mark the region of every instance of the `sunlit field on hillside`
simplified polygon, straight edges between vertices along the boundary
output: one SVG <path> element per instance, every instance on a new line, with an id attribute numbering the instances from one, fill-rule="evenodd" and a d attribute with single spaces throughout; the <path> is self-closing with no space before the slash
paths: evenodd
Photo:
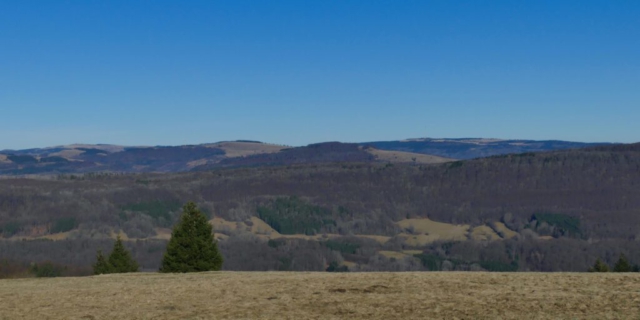
<path id="1" fill-rule="evenodd" d="M 106 275 L 76 278 L 0 280 L 0 319 L 638 319 L 640 315 L 640 274 L 549 273 L 446 273 L 434 272 L 412 273 L 347 273 L 343 274 L 282 272 L 210 272 L 197 274 L 140 274 Z"/>

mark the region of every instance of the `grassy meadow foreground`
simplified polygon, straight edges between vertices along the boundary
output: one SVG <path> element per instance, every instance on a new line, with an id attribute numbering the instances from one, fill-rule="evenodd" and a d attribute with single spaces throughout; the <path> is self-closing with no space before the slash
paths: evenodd
<path id="1" fill-rule="evenodd" d="M 547 273 L 438 273 L 348 273 L 342 274 L 289 272 L 211 272 L 196 274 L 132 274 L 71 278 L 0 280 L 0 319 L 344 319 L 626 319 L 638 319 L 640 315 L 640 278 L 639 274 Z"/>

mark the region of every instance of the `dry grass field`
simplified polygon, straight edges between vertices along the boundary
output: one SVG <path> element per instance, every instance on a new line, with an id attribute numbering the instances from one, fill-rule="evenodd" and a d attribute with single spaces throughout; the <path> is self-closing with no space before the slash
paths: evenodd
<path id="1" fill-rule="evenodd" d="M 212 272 L 197 274 L 142 274 L 108 275 L 79 278 L 0 280 L 0 319 L 640 319 L 640 274 L 506 273 L 348 273 L 342 274 L 320 273 L 232 272 Z"/>
<path id="2" fill-rule="evenodd" d="M 386 162 L 403 163 L 429 164 L 433 164 L 451 162 L 456 160 L 454 159 L 446 158 L 433 155 L 415 153 L 398 151 L 392 151 L 369 148 L 365 150 L 375 156 L 377 160 Z"/>
<path id="3" fill-rule="evenodd" d="M 504 223 L 500 222 L 494 222 L 494 224 L 497 230 L 503 234 L 504 238 L 509 239 L 516 236 L 518 234 L 517 233 L 509 229 Z"/>
<path id="4" fill-rule="evenodd" d="M 494 241 L 500 239 L 501 239 L 500 235 L 498 234 L 491 228 L 489 226 L 483 225 L 484 226 L 479 226 L 472 229 L 469 234 L 470 238 L 476 241 Z"/>
<path id="5" fill-rule="evenodd" d="M 406 243 L 415 246 L 423 246 L 439 240 L 450 241 L 463 241 L 467 240 L 467 235 L 471 226 L 467 225 L 456 225 L 434 221 L 424 218 L 420 219 L 405 219 L 397 222 L 396 224 L 400 227 L 406 230 L 412 229 L 412 233 L 400 233 L 399 236 L 405 238 Z"/>
<path id="6" fill-rule="evenodd" d="M 263 143 L 241 142 L 235 142 L 222 142 L 210 144 L 205 145 L 208 147 L 218 148 L 225 151 L 225 156 L 229 158 L 246 156 L 265 153 L 276 153 L 287 147 L 282 146 Z"/>

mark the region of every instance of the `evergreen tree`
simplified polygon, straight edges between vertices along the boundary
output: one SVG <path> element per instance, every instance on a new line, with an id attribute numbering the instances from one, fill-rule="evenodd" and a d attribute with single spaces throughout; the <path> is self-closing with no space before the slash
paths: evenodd
<path id="1" fill-rule="evenodd" d="M 330 263 L 328 268 L 325 270 L 328 272 L 348 272 L 349 270 L 347 266 L 341 266 L 335 261 L 334 261 Z"/>
<path id="2" fill-rule="evenodd" d="M 621 254 L 618 260 L 614 266 L 613 272 L 630 272 L 632 271 L 632 267 L 628 260 L 624 254 Z"/>
<path id="3" fill-rule="evenodd" d="M 595 263 L 593 267 L 589 269 L 589 272 L 609 272 L 609 267 L 598 258 Z"/>
<path id="4" fill-rule="evenodd" d="M 221 269 L 223 260 L 213 236 L 212 227 L 207 220 L 206 216 L 201 212 L 193 202 L 189 202 L 183 206 L 183 212 L 178 223 L 173 229 L 172 234 L 162 261 L 160 272 L 189 272 L 216 271 Z"/>
<path id="5" fill-rule="evenodd" d="M 108 265 L 110 266 L 113 273 L 120 273 L 137 272 L 139 267 L 136 261 L 132 258 L 130 253 L 126 249 L 122 243 L 120 236 L 118 236 L 111 253 L 108 259 Z"/>
<path id="6" fill-rule="evenodd" d="M 58 277 L 62 275 L 64 268 L 55 265 L 51 262 L 44 262 L 39 265 L 34 263 L 30 268 L 30 272 L 39 278 L 42 277 Z"/>
<path id="7" fill-rule="evenodd" d="M 99 250 L 97 254 L 97 260 L 96 262 L 93 266 L 93 270 L 95 275 L 112 273 L 111 267 L 108 262 L 103 255 L 101 250 Z"/>

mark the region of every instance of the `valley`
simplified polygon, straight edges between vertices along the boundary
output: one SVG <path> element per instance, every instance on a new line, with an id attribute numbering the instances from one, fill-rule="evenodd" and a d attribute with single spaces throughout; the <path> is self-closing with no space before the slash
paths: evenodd
<path id="1" fill-rule="evenodd" d="M 471 160 L 428 164 L 376 162 L 327 162 L 214 168 L 184 173 L 96 173 L 29 176 L 5 176 L 0 182 L 0 251 L 4 259 L 20 266 L 47 261 L 80 268 L 89 268 L 98 249 L 105 249 L 118 233 L 125 240 L 144 270 L 156 270 L 172 226 L 180 214 L 181 204 L 194 200 L 209 218 L 226 259 L 224 268 L 228 270 L 325 270 L 332 263 L 348 267 L 350 271 L 408 271 L 435 270 L 586 271 L 598 257 L 611 264 L 623 253 L 635 264 L 640 263 L 640 244 L 637 240 L 637 231 L 640 226 L 639 200 L 640 149 L 637 144 L 598 147 L 575 150 L 505 155 Z M 259 163 L 311 157 L 333 159 L 341 154 L 372 156 L 358 147 L 333 144 L 301 149 L 284 158 L 260 154 Z"/>

